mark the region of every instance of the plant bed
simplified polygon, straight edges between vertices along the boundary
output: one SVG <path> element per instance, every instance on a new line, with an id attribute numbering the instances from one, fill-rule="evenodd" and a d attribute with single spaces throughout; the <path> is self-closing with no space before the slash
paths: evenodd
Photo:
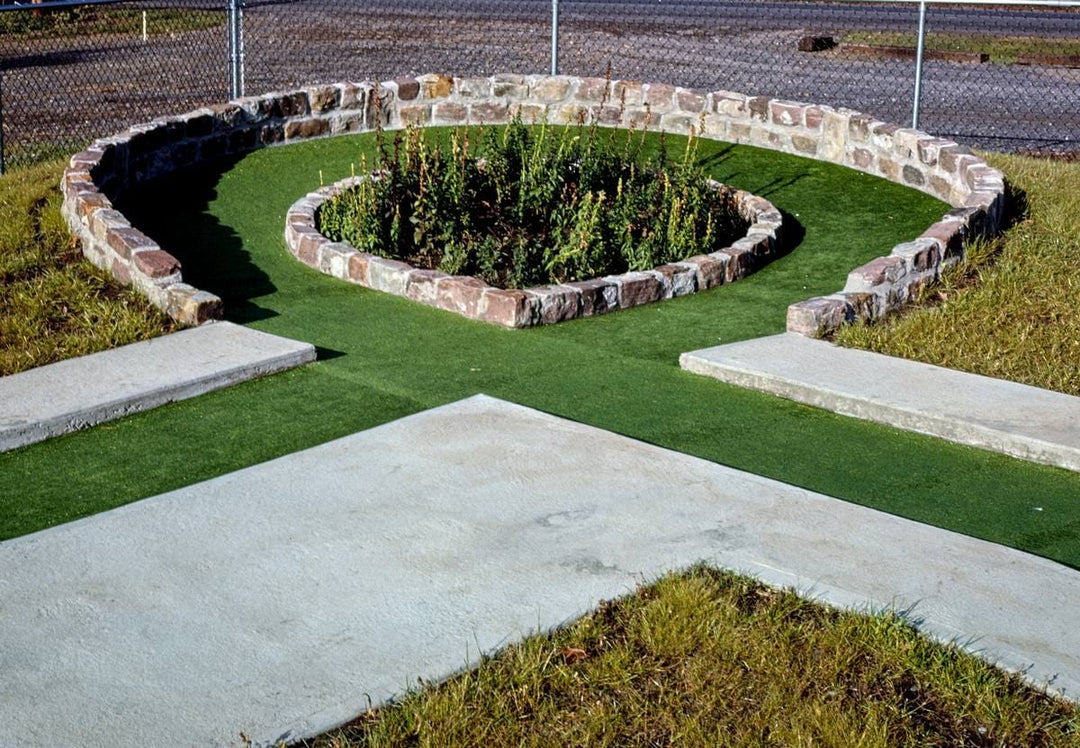
<path id="1" fill-rule="evenodd" d="M 778 251 L 782 214 L 766 200 L 708 179 L 696 160 L 696 139 L 691 137 L 677 162 L 669 162 L 663 145 L 657 158 L 642 159 L 640 132 L 581 125 L 551 128 L 545 123 L 529 129 L 517 118 L 499 131 L 456 129 L 446 150 L 428 142 L 416 127 L 395 135 L 392 150 L 379 132 L 378 169 L 337 182 L 301 198 L 290 209 L 286 223 L 286 242 L 291 252 L 304 263 L 339 278 L 505 327 L 524 327 L 595 315 L 692 293 L 735 280 L 759 267 Z"/>

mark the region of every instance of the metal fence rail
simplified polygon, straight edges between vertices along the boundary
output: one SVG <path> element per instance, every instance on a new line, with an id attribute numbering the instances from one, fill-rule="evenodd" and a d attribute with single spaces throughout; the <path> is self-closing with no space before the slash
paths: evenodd
<path id="1" fill-rule="evenodd" d="M 922 128 L 977 146 L 1006 150 L 1068 150 L 1080 148 L 1080 0 L 924 0 L 376 0 L 95 0 L 23 6 L 0 5 L 0 151 L 10 168 L 74 150 L 83 142 L 141 120 L 240 95 L 322 81 L 392 77 L 430 72 L 478 75 L 496 72 L 602 74 L 705 88 L 722 88 L 853 107 L 899 123 L 916 119 Z"/>

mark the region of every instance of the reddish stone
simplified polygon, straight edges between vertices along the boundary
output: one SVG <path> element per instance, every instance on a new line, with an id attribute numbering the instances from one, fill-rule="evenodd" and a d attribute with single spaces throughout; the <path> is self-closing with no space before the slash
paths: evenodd
<path id="1" fill-rule="evenodd" d="M 943 258 L 963 255 L 963 223 L 958 220 L 943 220 L 933 224 L 921 234 L 920 238 L 932 239 L 938 244 L 940 253 Z"/>
<path id="2" fill-rule="evenodd" d="M 749 110 L 750 116 L 764 121 L 768 119 L 770 99 L 766 96 L 757 96 L 749 99 L 747 105 Z"/>
<path id="3" fill-rule="evenodd" d="M 103 209 L 111 209 L 113 206 L 106 196 L 96 189 L 85 189 L 79 191 L 75 198 L 75 206 L 80 216 L 88 219 L 91 214 L 96 210 Z"/>
<path id="4" fill-rule="evenodd" d="M 295 256 L 303 263 L 313 268 L 318 268 L 320 251 L 323 244 L 328 243 L 328 240 L 312 228 L 304 229 L 297 229 L 298 239 L 295 248 Z"/>
<path id="5" fill-rule="evenodd" d="M 695 270 L 697 287 L 701 289 L 706 289 L 721 285 L 725 282 L 728 259 L 726 255 L 722 259 L 704 255 L 699 255 L 685 259 L 681 264 L 691 267 Z"/>
<path id="6" fill-rule="evenodd" d="M 853 163 L 858 167 L 864 169 L 870 168 L 873 162 L 873 154 L 870 150 L 863 148 L 855 148 L 852 155 Z"/>
<path id="7" fill-rule="evenodd" d="M 134 252 L 134 263 L 139 272 L 152 278 L 159 278 L 169 276 L 180 271 L 181 266 L 178 260 L 170 254 L 160 249 L 154 249 Z"/>
<path id="8" fill-rule="evenodd" d="M 493 288 L 488 288 L 483 293 L 480 306 L 479 318 L 487 322 L 510 328 L 517 328 L 529 326 L 535 323 L 539 316 L 539 303 L 537 297 L 528 292 L 517 290 L 505 290 Z"/>
<path id="9" fill-rule="evenodd" d="M 655 275 L 639 272 L 630 272 L 617 276 L 612 276 L 605 279 L 618 284 L 618 307 L 627 308 L 655 302 L 661 299 L 664 291 L 661 281 Z"/>
<path id="10" fill-rule="evenodd" d="M 359 252 L 350 256 L 348 266 L 348 276 L 349 280 L 355 283 L 366 286 L 368 285 L 368 260 L 373 256 L 367 253 Z"/>
<path id="11" fill-rule="evenodd" d="M 106 244 L 119 256 L 125 259 L 129 259 L 134 251 L 140 249 L 158 249 L 157 245 L 143 233 L 132 227 L 121 227 L 108 230 L 105 237 Z"/>
<path id="12" fill-rule="evenodd" d="M 905 275 L 907 270 L 905 258 L 894 255 L 876 258 L 850 272 L 845 287 L 845 291 L 867 291 L 883 285 L 895 283 Z"/>
<path id="13" fill-rule="evenodd" d="M 588 317 L 605 313 L 618 308 L 618 289 L 617 285 L 607 280 L 598 278 L 582 281 L 573 282 L 566 285 L 577 290 L 580 294 L 581 300 L 581 316 Z"/>
<path id="14" fill-rule="evenodd" d="M 946 172 L 956 174 L 959 170 L 961 163 L 965 161 L 965 157 L 972 157 L 972 153 L 968 148 L 958 145 L 942 146 L 938 152 L 938 159 L 940 167 Z"/>
<path id="15" fill-rule="evenodd" d="M 710 254 L 714 257 L 723 256 L 728 258 L 726 262 L 726 274 L 725 281 L 729 283 L 740 279 L 751 273 L 753 269 L 754 259 L 753 252 L 748 249 L 736 247 L 729 247 Z"/>
<path id="16" fill-rule="evenodd" d="M 801 126 L 803 123 L 803 106 L 792 102 L 778 101 L 772 101 L 770 105 L 770 112 L 772 121 L 776 124 L 788 126 Z"/>
<path id="17" fill-rule="evenodd" d="M 804 116 L 805 122 L 805 126 L 807 129 L 816 130 L 820 129 L 823 119 L 823 111 L 821 108 L 812 106 L 806 108 Z"/>
<path id="18" fill-rule="evenodd" d="M 437 291 L 436 304 L 438 308 L 453 312 L 469 318 L 477 318 L 481 299 L 484 293 L 490 287 L 478 278 L 465 276 L 448 276 L 439 280 L 437 284 Z"/>
<path id="19" fill-rule="evenodd" d="M 117 281 L 124 285 L 131 285 L 131 276 L 130 269 L 126 262 L 114 258 L 111 265 L 111 274 Z"/>

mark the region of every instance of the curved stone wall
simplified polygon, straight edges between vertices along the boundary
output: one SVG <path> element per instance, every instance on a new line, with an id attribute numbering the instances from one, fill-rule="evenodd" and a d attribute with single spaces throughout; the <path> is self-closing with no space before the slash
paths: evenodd
<path id="1" fill-rule="evenodd" d="M 401 296 L 469 318 L 513 328 L 559 323 L 690 294 L 742 278 L 768 262 L 781 248 L 782 215 L 769 201 L 741 190 L 730 190 L 741 217 L 749 223 L 746 234 L 726 248 L 643 271 L 519 290 L 498 289 L 475 277 L 451 275 L 434 270 L 419 269 L 405 263 L 358 251 L 354 246 L 326 238 L 317 228 L 317 212 L 323 203 L 367 178 L 362 176 L 348 178 L 304 196 L 292 205 L 286 216 L 285 239 L 290 252 L 302 263 L 343 280 Z M 709 180 L 718 190 L 724 186 Z"/>
<path id="2" fill-rule="evenodd" d="M 73 157 L 63 178 L 64 214 L 90 260 L 143 291 L 153 303 L 184 324 L 198 324 L 221 315 L 221 299 L 183 283 L 179 263 L 114 210 L 112 203 L 141 182 L 196 163 L 243 154 L 267 145 L 372 129 L 377 121 L 389 128 L 418 124 L 502 123 L 519 111 L 526 120 L 545 116 L 557 124 L 594 116 L 603 125 L 640 126 L 686 135 L 694 127 L 703 137 L 759 146 L 840 164 L 904 184 L 947 201 L 954 208 L 919 236 L 894 248 L 891 253 L 852 271 L 843 291 L 795 304 L 788 310 L 788 330 L 817 336 L 853 319 L 874 319 L 904 303 L 922 285 L 938 277 L 944 267 L 961 259 L 968 238 L 996 234 L 1002 223 L 1005 195 L 1004 176 L 958 144 L 849 110 L 721 91 L 707 92 L 658 84 L 560 76 L 497 75 L 489 78 L 454 78 L 440 74 L 384 83 L 342 83 L 242 99 L 178 116 L 160 118 L 98 142 Z"/>

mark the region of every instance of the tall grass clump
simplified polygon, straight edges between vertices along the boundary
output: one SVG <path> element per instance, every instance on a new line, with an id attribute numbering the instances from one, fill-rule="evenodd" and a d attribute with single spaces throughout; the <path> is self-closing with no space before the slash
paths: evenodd
<path id="1" fill-rule="evenodd" d="M 697 139 L 691 136 L 679 158 L 671 160 L 662 146 L 656 154 L 646 154 L 644 130 L 603 130 L 594 124 L 554 126 L 544 122 L 529 127 L 517 116 L 503 129 L 457 129 L 444 147 L 414 126 L 396 134 L 390 142 L 379 132 L 379 154 L 373 169 L 363 162 L 357 184 L 323 205 L 317 218 L 321 233 L 336 241 L 345 241 L 362 251 L 453 274 L 474 275 L 497 287 L 519 288 L 644 269 L 724 247 L 746 230 L 746 222 L 739 216 L 732 189 L 708 180 L 697 159 Z"/>

